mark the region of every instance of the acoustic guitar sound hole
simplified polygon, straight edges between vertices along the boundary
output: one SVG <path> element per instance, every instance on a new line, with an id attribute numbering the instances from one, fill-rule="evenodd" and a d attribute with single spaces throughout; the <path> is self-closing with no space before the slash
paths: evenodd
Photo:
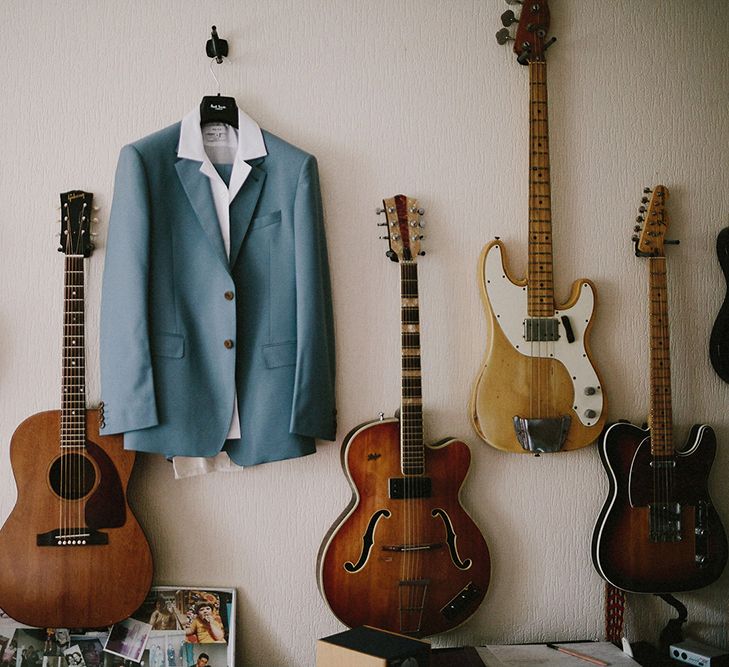
<path id="1" fill-rule="evenodd" d="M 65 453 L 58 457 L 51 466 L 49 474 L 49 481 L 52 489 L 60 497 L 67 500 L 76 500 L 82 498 L 88 494 L 94 486 L 96 479 L 95 469 L 87 457 L 78 453 Z"/>

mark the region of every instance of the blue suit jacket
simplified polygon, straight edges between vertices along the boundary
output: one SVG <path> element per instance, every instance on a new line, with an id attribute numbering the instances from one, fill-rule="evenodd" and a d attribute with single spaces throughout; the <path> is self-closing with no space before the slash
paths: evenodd
<path id="1" fill-rule="evenodd" d="M 231 204 L 231 260 L 227 260 L 208 178 L 199 171 L 200 162 L 176 157 L 181 125 L 177 123 L 123 148 L 118 162 L 104 272 L 101 311 L 101 378 L 105 425 L 101 434 L 124 433 L 125 448 L 167 455 L 213 456 L 224 447 L 234 462 L 244 466 L 314 453 L 314 438 L 335 440 L 334 348 L 331 294 L 316 158 L 263 131 L 268 156 L 250 161 L 252 171 Z M 237 388 L 242 438 L 226 442 Z"/>

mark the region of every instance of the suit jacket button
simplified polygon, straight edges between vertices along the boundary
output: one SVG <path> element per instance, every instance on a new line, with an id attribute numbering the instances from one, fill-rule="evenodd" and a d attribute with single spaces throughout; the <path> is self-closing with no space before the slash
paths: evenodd
<path id="1" fill-rule="evenodd" d="M 234 347 L 234 343 L 233 340 L 229 339 L 224 340 L 224 344 L 225 348 L 230 349 Z"/>
<path id="2" fill-rule="evenodd" d="M 224 294 L 225 299 L 230 301 L 234 299 L 234 293 L 231 291 L 226 291 Z"/>

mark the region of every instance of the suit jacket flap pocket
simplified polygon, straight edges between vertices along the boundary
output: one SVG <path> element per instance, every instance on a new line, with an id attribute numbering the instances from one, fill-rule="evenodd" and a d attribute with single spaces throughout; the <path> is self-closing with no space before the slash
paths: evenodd
<path id="1" fill-rule="evenodd" d="M 281 210 L 278 210 L 271 213 L 262 215 L 254 218 L 251 223 L 251 229 L 253 230 L 258 229 L 281 222 Z"/>
<path id="2" fill-rule="evenodd" d="M 293 366 L 296 362 L 296 341 L 263 346 L 263 352 L 265 364 L 267 368 L 275 368 L 285 366 Z"/>
<path id="3" fill-rule="evenodd" d="M 175 358 L 182 358 L 184 355 L 184 336 L 176 334 L 165 333 L 157 334 L 152 337 L 152 354 L 159 356 Z"/>

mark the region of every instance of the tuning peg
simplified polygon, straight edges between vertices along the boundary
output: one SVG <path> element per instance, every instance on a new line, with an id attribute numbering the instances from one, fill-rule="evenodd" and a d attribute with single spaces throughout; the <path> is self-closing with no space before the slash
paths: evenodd
<path id="1" fill-rule="evenodd" d="M 644 187 L 643 192 L 643 193 L 647 194 L 652 192 L 651 188 L 647 187 Z"/>
<path id="2" fill-rule="evenodd" d="M 377 223 L 376 227 L 377 226 L 383 227 L 381 226 L 387 227 L 388 225 L 387 221 L 382 223 Z"/>
<path id="3" fill-rule="evenodd" d="M 645 204 L 649 202 L 649 199 L 647 197 L 643 197 L 641 200 L 641 203 Z"/>
<path id="4" fill-rule="evenodd" d="M 421 251 L 417 254 L 420 256 L 425 256 L 426 254 L 426 252 L 425 251 Z"/>
<path id="5" fill-rule="evenodd" d="M 93 206 L 92 209 L 92 211 L 97 212 L 101 209 L 100 208 L 99 206 Z"/>
<path id="6" fill-rule="evenodd" d="M 646 207 L 644 206 L 640 206 L 638 209 L 639 213 L 645 213 L 646 211 Z"/>
<path id="7" fill-rule="evenodd" d="M 631 239 L 634 242 L 638 242 L 639 238 L 640 237 L 636 234 L 632 236 Z"/>
<path id="8" fill-rule="evenodd" d="M 393 251 L 392 250 L 388 250 L 385 254 L 390 260 L 394 262 L 398 262 L 397 254 Z"/>
<path id="9" fill-rule="evenodd" d="M 95 217 L 93 217 L 92 219 L 91 217 L 91 222 L 96 224 L 97 223 L 99 222 L 99 219 Z"/>
<path id="10" fill-rule="evenodd" d="M 386 211 L 384 210 L 386 209 L 379 207 L 378 206 L 375 210 L 376 214 L 379 215 Z"/>
<path id="11" fill-rule="evenodd" d="M 680 244 L 680 240 L 673 240 L 665 239 L 664 242 L 664 244 L 676 245 Z"/>
<path id="12" fill-rule="evenodd" d="M 635 227 L 634 225 L 634 231 L 637 232 L 641 232 L 642 230 L 641 226 L 640 225 L 636 225 Z"/>
<path id="13" fill-rule="evenodd" d="M 500 16 L 503 26 L 508 27 L 514 23 L 518 22 L 519 18 L 515 17 L 513 10 L 507 10 Z"/>
<path id="14" fill-rule="evenodd" d="M 498 44 L 503 45 L 510 41 L 514 41 L 514 39 L 510 34 L 508 28 L 503 28 L 497 32 L 495 36 Z"/>
<path id="15" fill-rule="evenodd" d="M 507 5 L 520 5 L 522 4 L 522 0 L 505 0 Z"/>
<path id="16" fill-rule="evenodd" d="M 636 218 L 636 222 L 641 223 L 645 222 L 644 221 L 644 217 L 642 216 L 637 216 Z"/>
<path id="17" fill-rule="evenodd" d="M 386 240 L 390 237 L 386 236 L 379 236 L 379 239 L 382 240 Z"/>

